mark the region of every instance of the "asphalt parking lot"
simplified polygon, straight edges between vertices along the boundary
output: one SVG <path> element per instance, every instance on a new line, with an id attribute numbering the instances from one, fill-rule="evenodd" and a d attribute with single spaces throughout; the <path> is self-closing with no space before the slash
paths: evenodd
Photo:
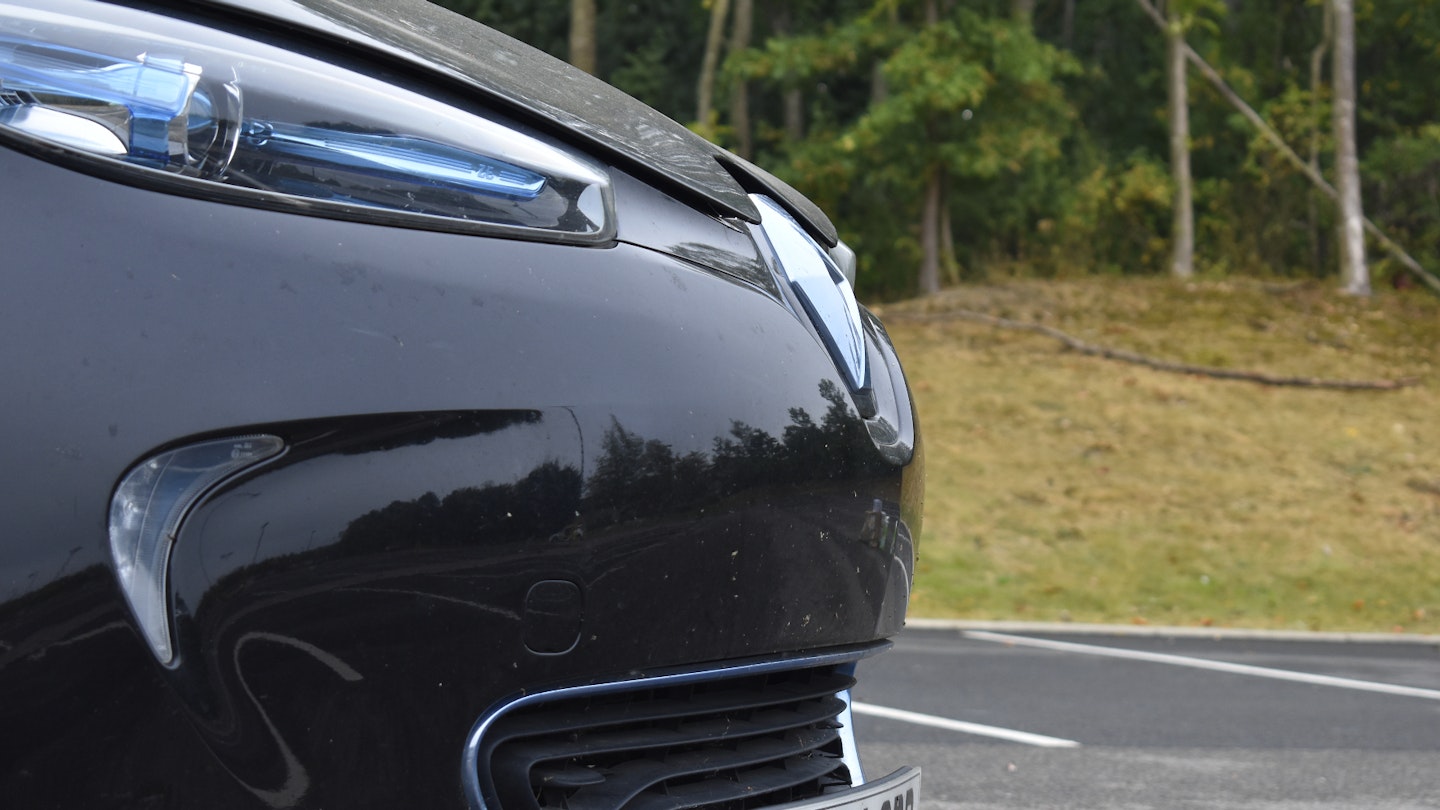
<path id="1" fill-rule="evenodd" d="M 856 723 L 867 773 L 874 778 L 908 763 L 924 769 L 923 808 L 1262 808 L 1269 810 L 1312 808 L 1440 808 L 1440 643 L 1341 641 L 1232 637 L 1185 637 L 910 629 L 898 638 L 894 650 L 861 664 Z"/>

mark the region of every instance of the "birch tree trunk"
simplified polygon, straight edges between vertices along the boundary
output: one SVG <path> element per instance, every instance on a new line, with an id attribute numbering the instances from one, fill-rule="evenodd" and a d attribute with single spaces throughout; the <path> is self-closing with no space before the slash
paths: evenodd
<path id="1" fill-rule="evenodd" d="M 1365 296 L 1371 293 L 1368 270 L 1365 258 L 1364 219 L 1360 190 L 1358 158 L 1355 133 L 1356 99 L 1354 38 L 1354 13 L 1352 0 L 1331 0 L 1333 15 L 1335 42 L 1332 70 L 1334 87 L 1333 118 L 1336 158 L 1337 189 L 1340 209 L 1341 277 L 1343 291 L 1348 294 Z"/>
<path id="2" fill-rule="evenodd" d="M 696 119 L 701 132 L 709 137 L 713 128 L 714 94 L 716 73 L 724 37 L 724 29 L 729 9 L 729 0 L 712 0 L 711 16 L 697 89 L 697 110 Z"/>
<path id="3" fill-rule="evenodd" d="M 1272 146 L 1318 188 L 1338 204 L 1340 196 L 1333 186 L 1309 166 L 1260 115 L 1229 86 L 1215 69 L 1186 44 L 1185 49 L 1186 57 L 1210 83 L 1218 93 L 1249 121 Z M 1413 276 L 1436 292 L 1440 294 L 1440 277 L 1427 270 L 1403 248 L 1367 218 L 1362 217 L 1361 221 L 1365 232 L 1369 234 Z M 1164 29 L 1167 25 L 1165 18 L 1146 0 L 1137 0 L 1138 4 L 1159 28 Z"/>
<path id="4" fill-rule="evenodd" d="M 572 0 L 569 35 L 569 60 L 571 64 L 593 75 L 597 72 L 596 0 Z"/>
<path id="5" fill-rule="evenodd" d="M 1311 105 L 1319 109 L 1324 62 L 1333 38 L 1332 9 L 1328 3 L 1322 8 L 1322 32 L 1320 41 L 1311 53 L 1310 76 Z M 1308 197 L 1308 227 L 1313 267 L 1318 269 L 1324 265 L 1323 243 L 1320 232 L 1318 202 L 1313 191 Z M 1311 131 L 1307 160 L 1312 175 L 1320 175 L 1320 148 L 1321 128 L 1318 123 L 1321 117 L 1317 114 L 1315 118 L 1316 125 Z"/>
<path id="6" fill-rule="evenodd" d="M 1194 220 L 1189 138 L 1187 69 L 1183 26 L 1171 0 L 1166 31 L 1167 79 L 1172 177 L 1174 185 L 1172 240 L 1173 246 L 1171 269 L 1172 275 L 1178 278 L 1193 277 Z"/>
<path id="7" fill-rule="evenodd" d="M 922 257 L 919 278 L 920 292 L 925 295 L 938 293 L 940 288 L 941 216 L 946 207 L 944 197 L 944 168 L 936 164 L 928 170 L 920 227 L 920 238 Z M 926 26 L 939 23 L 939 10 L 936 0 L 926 0 L 924 8 Z M 925 127 L 927 138 L 932 128 L 927 120 Z"/>
<path id="8" fill-rule="evenodd" d="M 751 132 L 750 112 L 747 82 L 742 78 L 737 78 L 731 90 L 730 109 L 730 123 L 734 132 L 736 153 L 747 160 L 751 158 L 753 150 Z M 731 54 L 750 48 L 753 33 L 754 0 L 735 0 L 734 16 L 730 46 Z"/>

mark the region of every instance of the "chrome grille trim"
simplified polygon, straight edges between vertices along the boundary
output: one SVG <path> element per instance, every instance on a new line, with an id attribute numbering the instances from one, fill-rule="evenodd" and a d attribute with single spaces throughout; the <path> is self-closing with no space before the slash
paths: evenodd
<path id="1" fill-rule="evenodd" d="M 772 754 L 785 758 L 790 744 L 800 747 L 782 768 L 823 780 L 832 771 L 848 774 L 848 784 L 863 784 L 851 721 L 849 685 L 855 662 L 887 648 L 888 642 L 869 646 L 756 662 L 718 664 L 702 669 L 673 672 L 523 695 L 494 706 L 472 726 L 461 760 L 461 781 L 471 810 L 535 810 L 493 806 L 497 781 L 515 779 L 513 768 L 517 760 L 527 760 L 523 742 L 504 742 L 505 735 L 528 734 L 528 713 L 547 711 L 546 728 L 536 734 L 564 734 L 564 709 L 553 706 L 593 699 L 613 704 L 591 715 L 589 706 L 571 715 L 584 716 L 589 725 L 606 723 L 605 711 L 625 712 L 615 700 L 660 690 L 701 687 L 723 703 L 728 693 L 722 687 L 758 676 L 817 676 L 832 679 L 819 684 L 819 695 L 801 696 L 793 683 L 780 683 L 774 702 L 801 699 L 822 703 L 826 719 L 799 718 L 795 730 L 760 729 L 761 734 L 786 735 L 786 742 L 766 740 L 759 761 Z M 633 798 L 635 810 L 670 810 L 691 806 L 682 787 L 663 796 L 638 796 L 622 787 L 614 788 L 626 798 Z M 590 746 L 578 745 L 588 754 L 612 744 L 624 746 L 625 734 L 590 736 Z M 556 771 L 530 764 L 537 773 L 552 774 L 566 785 L 584 776 L 582 767 L 572 771 Z M 508 773 L 491 774 L 491 757 L 498 745 L 504 748 Z M 705 725 L 691 722 L 679 736 L 704 739 Z M 736 744 L 730 749 L 734 764 L 751 760 L 754 747 L 742 752 Z M 663 700 L 643 704 L 659 718 L 668 718 Z M 837 745 L 841 755 L 824 754 L 828 767 L 810 757 L 821 746 L 832 752 Z M 684 755 L 678 755 L 669 767 L 685 771 Z M 750 712 L 743 700 L 723 711 Z M 645 770 L 644 765 L 627 762 L 625 771 Z M 759 783 L 769 784 L 770 774 L 754 773 Z M 560 726 L 553 726 L 553 711 L 560 712 Z M 789 797 L 777 797 L 773 804 L 785 804 Z M 554 741 L 549 744 L 550 760 L 554 760 Z M 722 796 L 716 803 L 703 802 L 718 807 L 726 801 Z M 614 805 L 616 810 L 625 803 L 624 798 Z M 658 731 L 660 738 L 672 732 Z M 644 783 L 644 773 L 635 778 Z"/>

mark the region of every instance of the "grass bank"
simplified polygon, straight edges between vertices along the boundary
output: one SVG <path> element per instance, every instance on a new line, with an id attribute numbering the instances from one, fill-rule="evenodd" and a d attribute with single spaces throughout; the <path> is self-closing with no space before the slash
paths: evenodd
<path id="1" fill-rule="evenodd" d="M 928 471 L 926 515 L 912 616 L 1440 633 L 1440 301 L 1425 293 L 1383 293 L 1370 300 L 1345 299 L 1327 285 L 1101 279 L 1057 282 L 1017 282 L 955 289 L 935 298 L 890 305 L 882 311 L 915 388 L 925 435 Z M 1182 362 L 1287 375 L 1335 378 L 1419 378 L 1419 385 L 1394 392 L 1348 392 L 1281 388 L 1168 373 L 1070 352 L 1046 337 L 943 318 L 957 307 L 1055 327 L 1083 340 Z"/>

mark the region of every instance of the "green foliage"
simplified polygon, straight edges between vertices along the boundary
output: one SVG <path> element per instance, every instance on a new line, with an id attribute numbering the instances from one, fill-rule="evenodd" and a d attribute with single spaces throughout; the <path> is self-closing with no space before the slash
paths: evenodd
<path id="1" fill-rule="evenodd" d="M 1417 260 L 1430 267 L 1440 266 L 1440 124 L 1426 124 L 1411 132 L 1402 132 L 1373 144 L 1362 165 L 1363 178 L 1373 199 L 1377 200 L 1387 229 L 1411 249 Z"/>
<path id="2" fill-rule="evenodd" d="M 1070 274 L 1077 266 L 1100 273 L 1117 275 L 1140 272 L 1160 272 L 1167 256 L 1168 244 L 1161 236 L 1169 216 L 1172 187 L 1169 168 L 1138 152 L 1118 167 L 1097 163 L 1092 171 L 1072 186 L 1057 223 L 1048 220 L 1041 223 L 1042 233 L 1053 228 L 1046 265 L 1056 274 Z"/>
<path id="3" fill-rule="evenodd" d="M 1181 31 L 1190 36 L 1200 33 L 1217 35 L 1221 32 L 1216 20 L 1225 16 L 1229 7 L 1221 0 L 1169 0 L 1170 5 L 1174 8 L 1178 17 Z"/>
<path id="4" fill-rule="evenodd" d="M 776 0 L 756 6 L 754 48 L 728 54 L 718 87 L 716 133 L 723 145 L 735 142 L 726 94 L 739 80 L 747 81 L 757 160 L 820 202 L 861 257 L 861 294 L 871 300 L 913 295 L 921 256 L 919 221 L 927 178 L 942 172 L 953 251 L 946 265 L 950 281 L 1018 274 L 1162 274 L 1169 245 L 1171 187 L 1164 89 L 1164 37 L 1133 0 L 1038 0 L 1029 22 L 1015 20 L 1009 0 Z M 1440 270 L 1440 123 L 1434 102 L 1440 75 L 1440 0 L 1360 0 L 1356 4 L 1361 158 L 1366 213 L 1429 267 Z M 1190 111 L 1197 220 L 1197 265 L 1202 273 L 1318 277 L 1334 273 L 1334 207 L 1218 94 L 1191 72 Z M 1322 173 L 1331 171 L 1329 52 L 1321 54 L 1319 85 L 1312 86 L 1311 66 L 1324 31 L 1322 0 L 1239 3 L 1222 0 L 1173 0 L 1186 40 L 1305 157 L 1313 150 Z M 709 11 L 704 0 L 632 0 L 599 3 L 600 76 L 683 122 L 691 119 Z M 436 0 L 561 56 L 567 48 L 568 0 Z"/>
<path id="5" fill-rule="evenodd" d="M 916 224 L 925 181 L 935 169 L 949 177 L 951 213 L 961 266 L 978 266 L 1025 238 L 1051 206 L 1043 168 L 1060 159 L 1075 116 L 1056 79 L 1079 72 L 1079 63 L 1058 49 L 1038 41 L 1028 27 L 1006 16 L 987 16 L 957 5 L 933 23 L 916 22 L 913 5 L 881 2 L 822 34 L 775 39 L 732 60 L 731 71 L 786 87 L 806 78 L 863 86 L 867 91 L 863 106 L 823 100 L 805 140 L 770 142 L 770 157 L 780 174 L 836 211 L 846 239 L 868 257 L 884 257 L 884 262 L 868 262 L 862 271 L 862 291 L 883 296 L 911 293 L 918 257 Z"/>

